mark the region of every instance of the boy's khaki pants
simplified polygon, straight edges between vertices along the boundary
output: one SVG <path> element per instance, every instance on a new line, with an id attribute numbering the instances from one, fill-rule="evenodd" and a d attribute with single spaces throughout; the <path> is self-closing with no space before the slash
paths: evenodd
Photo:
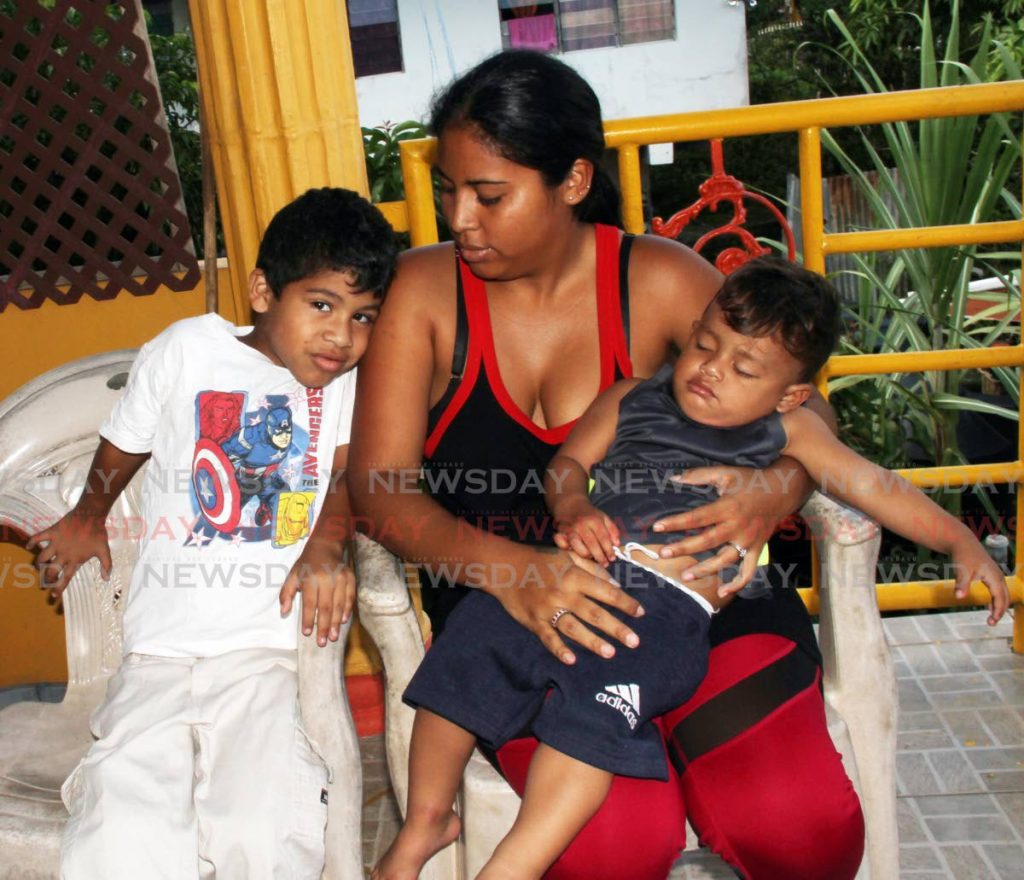
<path id="1" fill-rule="evenodd" d="M 175 658 L 129 655 L 110 682 L 106 699 L 93 715 L 92 728 L 96 741 L 63 787 L 62 795 L 70 813 L 62 848 L 61 876 L 70 880 L 99 880 L 216 877 L 220 880 L 256 878 L 319 879 L 323 864 L 327 769 L 299 725 L 295 651 L 251 648 L 209 658 Z"/>

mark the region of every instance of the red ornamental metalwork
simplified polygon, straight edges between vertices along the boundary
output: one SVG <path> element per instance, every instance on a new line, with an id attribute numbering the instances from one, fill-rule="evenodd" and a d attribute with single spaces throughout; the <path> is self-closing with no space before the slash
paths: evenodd
<path id="1" fill-rule="evenodd" d="M 721 139 L 712 139 L 710 143 L 712 174 L 699 188 L 700 197 L 696 202 L 676 213 L 665 222 L 658 216 L 652 220 L 652 232 L 661 236 L 675 239 L 686 226 L 705 210 L 716 211 L 722 203 L 733 205 L 733 216 L 731 221 L 701 236 L 692 248 L 699 253 L 708 242 L 725 235 L 738 237 L 742 247 L 727 247 L 720 252 L 715 261 L 716 268 L 727 275 L 751 259 L 771 253 L 744 226 L 747 220 L 747 212 L 743 201 L 750 200 L 766 207 L 782 228 L 786 238 L 789 260 L 796 261 L 795 239 L 789 223 L 773 202 L 763 196 L 747 190 L 741 181 L 725 172 Z"/>

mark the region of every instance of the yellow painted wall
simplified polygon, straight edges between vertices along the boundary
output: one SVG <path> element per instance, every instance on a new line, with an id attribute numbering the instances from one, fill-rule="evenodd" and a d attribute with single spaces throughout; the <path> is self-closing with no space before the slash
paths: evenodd
<path id="1" fill-rule="evenodd" d="M 0 376 L 0 397 L 5 397 L 29 380 L 48 370 L 80 357 L 116 349 L 137 347 L 176 320 L 200 314 L 205 310 L 205 289 L 202 280 L 195 291 L 177 293 L 162 288 L 152 295 L 141 297 L 123 293 L 113 300 L 101 302 L 87 297 L 72 305 L 57 305 L 47 300 L 39 309 L 22 310 L 9 306 L 0 316 L 0 339 L 8 366 Z M 233 299 L 223 287 L 230 281 L 223 268 L 220 273 L 221 286 L 218 311 L 228 320 L 239 321 Z"/>

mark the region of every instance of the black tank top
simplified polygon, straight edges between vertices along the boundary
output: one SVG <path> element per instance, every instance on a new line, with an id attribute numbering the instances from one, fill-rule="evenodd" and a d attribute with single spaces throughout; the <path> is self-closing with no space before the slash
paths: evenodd
<path id="1" fill-rule="evenodd" d="M 476 527 L 520 543 L 552 544 L 554 529 L 542 495 L 545 469 L 576 421 L 545 429 L 537 425 L 511 399 L 498 369 L 484 283 L 459 260 L 457 275 L 457 325 L 451 379 L 445 393 L 430 411 L 423 463 L 425 490 L 450 513 Z M 628 255 L 633 238 L 609 226 L 595 225 L 596 261 L 596 289 L 600 359 L 600 387 L 602 391 L 620 379 L 632 377 L 628 338 Z M 438 564 L 432 572 L 422 572 L 423 600 L 436 636 L 442 628 L 446 616 L 468 589 L 459 585 L 458 560 L 444 568 Z"/>

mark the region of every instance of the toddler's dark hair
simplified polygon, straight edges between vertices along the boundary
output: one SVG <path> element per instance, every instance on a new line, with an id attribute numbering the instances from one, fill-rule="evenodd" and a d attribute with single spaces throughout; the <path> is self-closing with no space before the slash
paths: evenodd
<path id="1" fill-rule="evenodd" d="M 279 210 L 271 220 L 261 241 L 255 266 L 262 270 L 274 295 L 279 298 L 285 286 L 324 271 L 351 271 L 356 288 L 383 297 L 393 277 L 398 247 L 393 231 L 378 209 L 356 193 L 347 189 L 328 187 L 309 190 Z"/>
<path id="2" fill-rule="evenodd" d="M 755 337 L 775 336 L 790 355 L 803 365 L 800 381 L 809 381 L 824 365 L 837 344 L 841 331 L 839 298 L 834 288 L 824 277 L 795 264 L 774 258 L 759 258 L 746 263 L 727 277 L 715 300 L 730 328 L 743 335 Z"/>

